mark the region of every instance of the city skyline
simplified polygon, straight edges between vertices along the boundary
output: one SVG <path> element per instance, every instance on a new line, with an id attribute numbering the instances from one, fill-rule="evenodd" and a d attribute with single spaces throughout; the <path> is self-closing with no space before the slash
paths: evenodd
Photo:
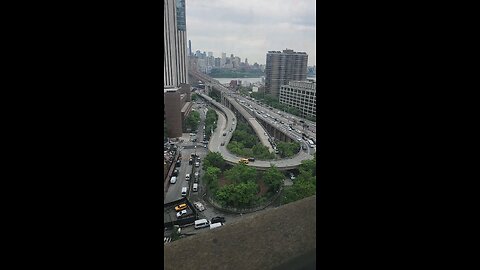
<path id="1" fill-rule="evenodd" d="M 266 64 L 266 52 L 274 50 L 292 49 L 296 51 L 304 51 L 309 55 L 308 66 L 316 65 L 315 4 L 315 0 L 279 1 L 261 1 L 249 0 L 239 1 L 217 0 L 211 1 L 187 0 L 187 38 L 192 41 L 192 51 L 212 51 L 217 58 L 223 52 L 248 59 L 250 63 Z"/>

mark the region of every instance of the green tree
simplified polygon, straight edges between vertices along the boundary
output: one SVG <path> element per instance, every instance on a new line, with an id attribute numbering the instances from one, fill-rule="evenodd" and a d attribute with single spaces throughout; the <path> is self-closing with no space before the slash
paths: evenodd
<path id="1" fill-rule="evenodd" d="M 257 201 L 257 194 L 259 189 L 258 185 L 254 182 L 245 182 L 247 183 L 231 184 L 223 187 L 219 189 L 216 193 L 216 199 L 222 202 L 223 205 L 227 205 L 237 207 L 246 207 L 250 206 Z"/>
<path id="2" fill-rule="evenodd" d="M 188 116 L 186 119 L 186 126 L 192 130 L 197 130 L 200 122 L 200 113 L 196 111 L 192 111 Z"/>
<path id="3" fill-rule="evenodd" d="M 203 180 L 207 185 L 209 189 L 213 192 L 215 192 L 218 188 L 219 187 L 218 178 L 221 172 L 221 171 L 219 168 L 215 167 L 208 167 L 206 171 L 203 176 Z"/>
<path id="4" fill-rule="evenodd" d="M 223 170 L 225 165 L 225 162 L 222 156 L 219 152 L 209 152 L 205 158 L 204 159 L 203 166 L 204 170 L 207 170 L 209 166 L 210 167 L 215 167 L 221 169 L 219 170 Z"/>
<path id="5" fill-rule="evenodd" d="M 228 179 L 234 182 L 235 183 L 240 183 L 250 181 L 255 181 L 257 174 L 256 169 L 252 167 L 250 167 L 244 164 L 238 164 L 234 166 L 229 170 L 225 171 L 224 176 Z"/>
<path id="6" fill-rule="evenodd" d="M 284 177 L 283 173 L 276 167 L 272 164 L 271 167 L 265 171 L 263 175 L 263 179 L 265 183 L 269 188 L 270 191 L 275 191 L 279 190 L 283 183 Z"/>
<path id="7" fill-rule="evenodd" d="M 191 99 L 192 101 L 196 101 L 198 97 L 196 93 L 192 93 L 191 95 Z"/>
<path id="8" fill-rule="evenodd" d="M 277 145 L 277 150 L 278 150 L 281 157 L 291 157 L 298 153 L 300 149 L 300 144 L 297 142 L 293 142 L 289 143 L 285 142 L 279 142 Z"/>
<path id="9" fill-rule="evenodd" d="M 284 204 L 299 200 L 313 195 L 316 193 L 316 188 L 315 184 L 310 181 L 306 181 L 306 180 L 299 178 L 301 179 L 296 179 L 294 183 L 291 187 L 285 189 L 283 200 Z"/>

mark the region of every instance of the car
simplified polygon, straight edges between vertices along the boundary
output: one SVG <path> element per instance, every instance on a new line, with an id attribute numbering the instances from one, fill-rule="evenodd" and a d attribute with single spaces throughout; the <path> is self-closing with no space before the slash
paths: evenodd
<path id="1" fill-rule="evenodd" d="M 218 216 L 216 217 L 215 217 L 211 219 L 211 223 L 217 223 L 222 222 L 220 223 L 225 223 L 225 218 L 223 217 Z"/>
<path id="2" fill-rule="evenodd" d="M 175 184 L 177 179 L 174 175 L 172 178 L 171 176 L 170 182 L 171 184 Z"/>
<path id="3" fill-rule="evenodd" d="M 304 145 L 302 145 L 302 149 L 305 150 L 307 150 L 307 147 Z"/>
<path id="4" fill-rule="evenodd" d="M 193 185 L 192 191 L 193 189 L 193 192 L 197 192 L 198 190 L 198 185 L 199 184 L 195 183 Z"/>
<path id="5" fill-rule="evenodd" d="M 291 180 L 295 180 L 295 177 L 293 173 L 290 173 L 290 178 Z"/>
<path id="6" fill-rule="evenodd" d="M 183 210 L 181 211 L 176 214 L 177 218 L 181 217 L 187 214 L 187 210 Z"/>
<path id="7" fill-rule="evenodd" d="M 191 157 L 189 160 L 189 165 L 192 165 L 193 159 Z"/>
<path id="8" fill-rule="evenodd" d="M 248 161 L 253 162 L 255 161 L 255 158 L 251 157 L 252 158 L 248 158 Z"/>
<path id="9" fill-rule="evenodd" d="M 223 136 L 226 136 L 226 132 L 225 133 L 224 131 Z"/>
<path id="10" fill-rule="evenodd" d="M 221 146 L 224 146 L 225 144 L 225 142 L 223 142 L 222 141 Z"/>
<path id="11" fill-rule="evenodd" d="M 195 167 L 199 167 L 199 163 L 198 160 L 195 164 Z"/>
<path id="12" fill-rule="evenodd" d="M 190 174 L 186 174 L 185 178 L 187 182 L 188 181 L 190 180 Z"/>
<path id="13" fill-rule="evenodd" d="M 177 169 L 175 169 L 173 173 L 173 176 L 178 176 L 179 170 Z"/>
<path id="14" fill-rule="evenodd" d="M 194 202 L 194 205 L 196 209 L 200 211 L 204 211 L 205 209 L 205 208 L 202 203 L 198 202 Z"/>
<path id="15" fill-rule="evenodd" d="M 204 148 L 207 148 L 207 145 L 204 145 Z"/>
<path id="16" fill-rule="evenodd" d="M 176 163 L 176 167 L 180 167 L 181 166 L 181 162 L 179 159 Z"/>
<path id="17" fill-rule="evenodd" d="M 175 208 L 176 211 L 180 211 L 185 209 L 187 208 L 187 204 L 186 203 L 182 203 L 184 204 L 177 205 Z"/>
<path id="18" fill-rule="evenodd" d="M 239 163 L 248 164 L 249 163 L 248 159 L 244 158 L 243 158 L 239 160 Z"/>

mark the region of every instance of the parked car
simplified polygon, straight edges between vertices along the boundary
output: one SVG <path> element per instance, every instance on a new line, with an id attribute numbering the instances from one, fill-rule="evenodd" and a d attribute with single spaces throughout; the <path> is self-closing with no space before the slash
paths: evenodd
<path id="1" fill-rule="evenodd" d="M 173 173 L 173 176 L 178 176 L 179 171 L 177 170 L 179 169 L 175 169 Z"/>
<path id="2" fill-rule="evenodd" d="M 205 208 L 202 203 L 198 202 L 194 202 L 194 205 L 196 209 L 200 211 L 204 211 L 205 209 Z"/>
<path id="3" fill-rule="evenodd" d="M 225 142 L 223 142 L 222 141 L 221 146 L 224 146 L 225 144 Z"/>
<path id="4" fill-rule="evenodd" d="M 224 131 L 223 136 L 226 136 L 226 133 Z"/>
<path id="5" fill-rule="evenodd" d="M 251 157 L 252 158 L 248 158 L 248 161 L 253 162 L 255 161 L 255 158 Z"/>
<path id="6" fill-rule="evenodd" d="M 217 222 L 225 223 L 225 218 L 223 217 L 218 216 L 216 217 L 215 217 L 211 219 L 211 223 L 219 223 Z"/>
<path id="7" fill-rule="evenodd" d="M 177 160 L 176 165 L 176 167 L 180 167 L 181 165 L 181 161 L 179 160 Z"/>
<path id="8" fill-rule="evenodd" d="M 193 161 L 193 159 L 191 157 L 189 160 L 189 165 L 192 165 Z"/>
<path id="9" fill-rule="evenodd" d="M 187 210 L 183 210 L 181 211 L 176 214 L 177 218 L 181 217 L 182 216 L 187 214 Z"/>
<path id="10" fill-rule="evenodd" d="M 198 160 L 195 164 L 195 167 L 199 167 L 199 163 Z"/>
<path id="11" fill-rule="evenodd" d="M 193 192 L 197 192 L 198 190 L 198 184 L 196 183 L 194 183 L 193 186 L 192 190 L 193 188 Z"/>
<path id="12" fill-rule="evenodd" d="M 176 211 L 180 211 L 185 209 L 187 208 L 187 204 L 183 203 L 184 204 L 181 204 L 175 207 L 175 209 Z"/>
<path id="13" fill-rule="evenodd" d="M 194 174 L 195 178 L 198 178 L 199 176 L 199 172 L 195 172 Z"/>
<path id="14" fill-rule="evenodd" d="M 305 150 L 307 150 L 307 147 L 304 145 L 302 145 L 302 149 Z"/>
<path id="15" fill-rule="evenodd" d="M 175 184 L 177 179 L 174 175 L 172 178 L 171 176 L 170 182 L 171 184 Z"/>

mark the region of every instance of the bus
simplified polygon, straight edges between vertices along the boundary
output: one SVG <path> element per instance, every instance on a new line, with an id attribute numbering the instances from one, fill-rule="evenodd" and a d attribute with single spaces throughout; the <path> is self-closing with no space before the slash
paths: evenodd
<path id="1" fill-rule="evenodd" d="M 312 148 L 315 146 L 315 145 L 311 139 L 310 140 L 309 138 L 308 143 L 311 149 Z"/>

